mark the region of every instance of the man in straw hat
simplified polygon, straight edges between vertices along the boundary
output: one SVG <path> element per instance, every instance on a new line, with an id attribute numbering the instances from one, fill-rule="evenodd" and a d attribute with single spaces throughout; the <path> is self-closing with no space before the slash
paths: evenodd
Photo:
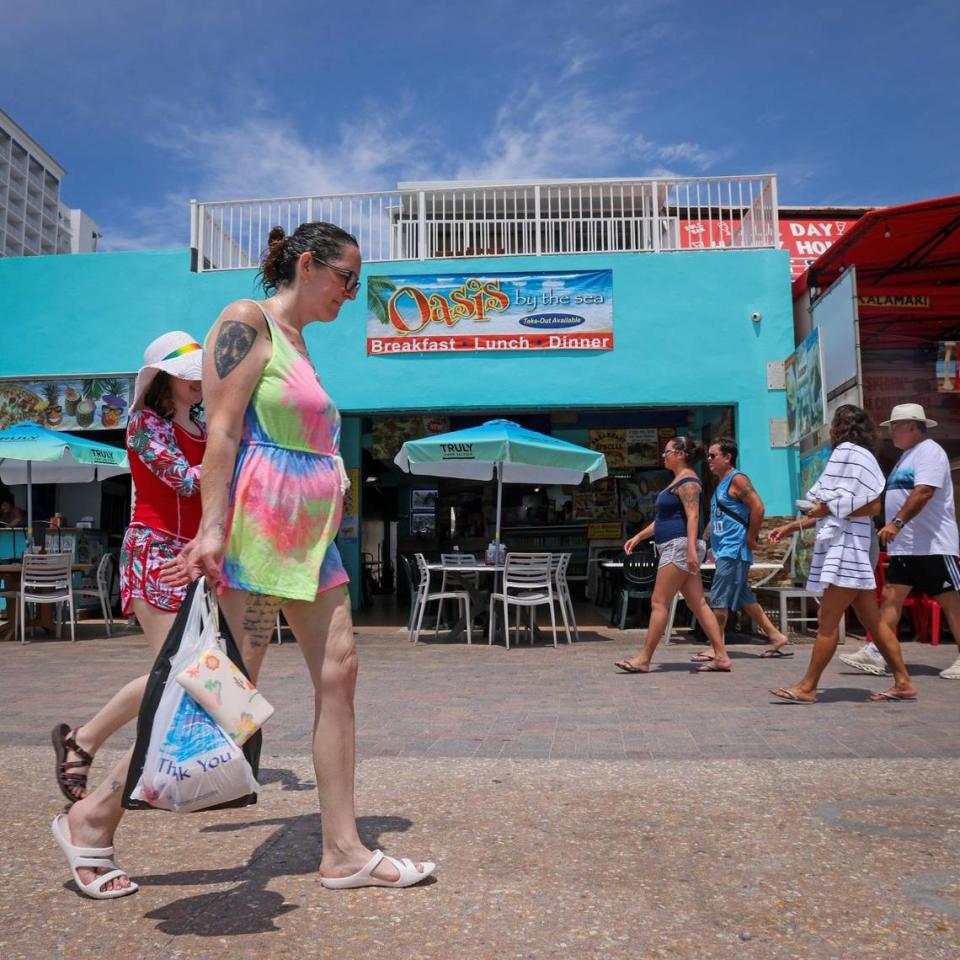
<path id="1" fill-rule="evenodd" d="M 941 606 L 955 640 L 960 646 L 960 546 L 949 460 L 943 448 L 928 436 L 928 428 L 937 426 L 937 422 L 926 417 L 922 406 L 913 402 L 894 406 L 889 419 L 880 425 L 889 427 L 894 445 L 903 452 L 887 481 L 885 497 L 885 526 L 879 531 L 879 541 L 890 557 L 882 600 L 881 616 L 895 631 L 906 597 L 915 589 L 934 598 Z M 887 666 L 875 645 L 869 643 L 856 653 L 840 656 L 842 662 L 868 673 L 883 674 Z M 960 662 L 960 657 L 939 675 L 944 678 L 960 680 Z"/>

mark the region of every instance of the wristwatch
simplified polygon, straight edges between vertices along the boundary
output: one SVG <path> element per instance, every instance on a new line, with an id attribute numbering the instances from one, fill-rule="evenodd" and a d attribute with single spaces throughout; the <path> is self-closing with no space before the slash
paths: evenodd
<path id="1" fill-rule="evenodd" d="M 892 521 L 893 525 L 895 526 L 898 531 L 902 529 L 906 522 L 898 517 L 895 517 Z"/>

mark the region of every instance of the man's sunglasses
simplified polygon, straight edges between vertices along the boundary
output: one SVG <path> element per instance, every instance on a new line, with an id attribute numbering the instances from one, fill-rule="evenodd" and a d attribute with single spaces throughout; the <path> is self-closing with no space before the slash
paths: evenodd
<path id="1" fill-rule="evenodd" d="M 334 265 L 320 258 L 313 256 L 314 261 L 326 266 L 344 278 L 344 291 L 348 294 L 353 294 L 359 290 L 360 282 L 359 275 L 350 270 L 345 269 Z"/>

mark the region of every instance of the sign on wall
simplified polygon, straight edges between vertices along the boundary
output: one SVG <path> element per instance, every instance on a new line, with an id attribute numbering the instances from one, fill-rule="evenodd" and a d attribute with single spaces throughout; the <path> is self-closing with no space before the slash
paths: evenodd
<path id="1" fill-rule="evenodd" d="M 651 428 L 612 429 L 590 429 L 588 447 L 605 455 L 608 468 L 613 469 L 632 467 L 658 467 L 661 463 L 663 447 L 668 440 L 676 436 L 676 428 Z"/>
<path id="2" fill-rule="evenodd" d="M 813 261 L 829 248 L 857 220 L 792 219 L 781 216 L 779 222 L 779 246 L 789 252 L 791 280 L 801 276 Z M 702 219 L 698 220 L 681 220 L 679 226 L 679 244 L 682 249 L 699 249 L 733 247 L 735 234 L 739 229 L 739 222 L 733 221 Z"/>
<path id="3" fill-rule="evenodd" d="M 779 222 L 780 247 L 789 251 L 790 258 L 791 280 L 801 276 L 818 257 L 833 245 L 856 220 L 788 219 L 781 218 Z"/>
<path id="4" fill-rule="evenodd" d="M 789 442 L 796 443 L 818 429 L 824 422 L 826 403 L 822 364 L 820 330 L 816 328 L 796 349 L 784 363 Z"/>
<path id="5" fill-rule="evenodd" d="M 433 415 L 413 415 L 402 416 L 378 416 L 373 419 L 373 438 L 372 453 L 374 458 L 391 463 L 405 441 L 450 432 L 450 421 L 448 417 Z"/>
<path id="6" fill-rule="evenodd" d="M 827 415 L 841 402 L 851 402 L 862 405 L 859 387 L 859 341 L 855 267 L 845 270 L 830 287 L 811 306 L 812 325 L 819 330 L 822 346 L 824 387 L 829 402 L 835 400 L 844 392 L 844 397 L 828 407 Z"/>
<path id="7" fill-rule="evenodd" d="M 612 270 L 520 273 L 371 276 L 368 281 L 367 352 L 371 357 L 433 353 L 563 350 L 613 350 Z"/>
<path id="8" fill-rule="evenodd" d="M 113 377 L 81 377 L 47 378 L 31 380 L 0 380 L 0 429 L 5 429 L 20 422 L 29 421 L 56 430 L 83 430 L 87 431 L 126 428 L 135 379 L 131 376 Z"/>
<path id="9" fill-rule="evenodd" d="M 833 449 L 828 445 L 810 451 L 799 458 L 800 475 L 798 488 L 801 499 L 806 499 L 809 491 L 823 472 Z M 812 532 L 806 534 L 801 532 L 796 545 L 794 560 L 794 573 L 798 579 L 805 581 L 808 577 L 812 558 L 814 536 Z"/>

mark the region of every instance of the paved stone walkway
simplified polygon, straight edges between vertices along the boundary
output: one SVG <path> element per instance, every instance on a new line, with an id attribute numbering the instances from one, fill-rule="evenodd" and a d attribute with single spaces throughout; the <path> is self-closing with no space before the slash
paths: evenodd
<path id="1" fill-rule="evenodd" d="M 412 646 L 401 632 L 358 634 L 361 668 L 358 696 L 358 745 L 360 758 L 410 756 L 442 758 L 611 759 L 957 757 L 960 683 L 936 675 L 958 655 L 956 645 L 904 644 L 905 656 L 921 693 L 917 703 L 868 704 L 869 692 L 889 688 L 890 679 L 865 675 L 834 660 L 824 676 L 818 705 L 802 707 L 773 701 L 768 689 L 800 678 L 809 658 L 809 645 L 792 645 L 793 659 L 758 660 L 759 645 L 732 646 L 733 673 L 698 675 L 688 657 L 701 646 L 662 644 L 650 675 L 626 675 L 613 670 L 613 661 L 631 652 L 642 631 L 593 630 L 581 634 L 581 643 L 513 648 L 427 642 Z M 51 698 L 56 697 L 55 718 L 74 723 L 99 708 L 106 695 L 149 666 L 139 633 L 96 639 L 73 644 L 51 641 L 0 645 L 0 683 L 7 708 L 0 717 L 0 744 L 47 744 Z M 270 702 L 282 706 L 265 732 L 265 749 L 293 755 L 309 750 L 313 694 L 295 643 L 272 644 L 259 686 Z"/>
<path id="2" fill-rule="evenodd" d="M 650 676 L 617 675 L 610 665 L 639 640 L 639 632 L 592 631 L 573 647 L 496 648 L 428 643 L 412 648 L 398 633 L 360 633 L 358 808 L 364 838 L 393 854 L 438 860 L 437 880 L 408 891 L 325 892 L 314 880 L 320 838 L 308 749 L 312 697 L 295 644 L 271 648 L 260 687 L 279 710 L 266 729 L 260 805 L 219 814 L 130 813 L 117 839 L 121 859 L 142 886 L 136 897 L 98 904 L 79 898 L 49 834 L 49 820 L 62 807 L 52 779 L 48 732 L 55 720 L 75 720 L 93 711 L 113 689 L 148 665 L 138 635 L 93 639 L 89 625 L 79 643 L 0 644 L 0 743 L 3 858 L 0 862 L 0 957 L 11 958 L 123 957 L 127 958 L 478 957 L 858 958 L 888 957 L 954 960 L 960 955 L 960 759 L 956 748 L 960 684 L 935 677 L 957 655 L 954 645 L 905 647 L 921 692 L 918 703 L 868 704 L 864 698 L 885 683 L 834 663 L 825 674 L 820 704 L 802 708 L 771 702 L 766 689 L 800 676 L 810 648 L 798 646 L 793 660 L 758 661 L 756 647 L 734 647 L 733 674 L 695 676 L 686 661 L 692 645 L 663 646 Z M 116 737 L 117 750 L 131 739 L 125 730 Z"/>

